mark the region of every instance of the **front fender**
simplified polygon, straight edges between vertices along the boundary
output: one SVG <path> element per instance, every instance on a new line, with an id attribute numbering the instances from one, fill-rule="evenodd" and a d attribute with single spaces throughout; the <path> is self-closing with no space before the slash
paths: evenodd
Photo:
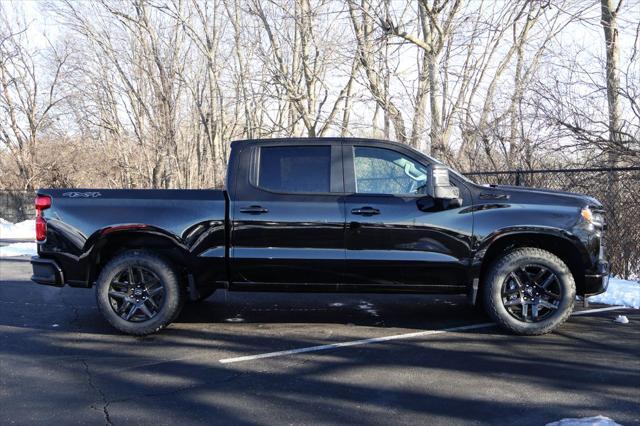
<path id="1" fill-rule="evenodd" d="M 473 265 L 479 268 L 483 261 L 486 254 L 494 245 L 502 243 L 506 239 L 512 239 L 516 238 L 520 241 L 524 241 L 538 237 L 549 238 L 554 238 L 569 243 L 579 253 L 580 257 L 585 264 L 589 263 L 590 255 L 587 249 L 579 237 L 572 233 L 564 229 L 545 226 L 511 226 L 498 229 L 483 238 L 477 245 L 473 259 Z"/>

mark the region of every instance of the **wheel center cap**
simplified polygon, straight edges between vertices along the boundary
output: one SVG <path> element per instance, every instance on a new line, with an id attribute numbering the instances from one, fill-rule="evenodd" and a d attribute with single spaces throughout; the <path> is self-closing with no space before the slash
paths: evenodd
<path id="1" fill-rule="evenodd" d="M 137 289 L 134 291 L 134 295 L 137 296 L 141 296 L 143 295 L 143 291 L 139 289 Z"/>

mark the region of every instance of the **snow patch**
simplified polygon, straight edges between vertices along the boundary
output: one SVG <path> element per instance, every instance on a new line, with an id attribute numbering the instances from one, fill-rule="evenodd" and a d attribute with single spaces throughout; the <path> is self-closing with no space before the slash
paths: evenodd
<path id="1" fill-rule="evenodd" d="M 378 317 L 379 315 L 374 305 L 369 302 L 365 301 L 361 301 L 358 307 L 360 309 L 375 317 Z"/>
<path id="2" fill-rule="evenodd" d="M 628 324 L 629 322 L 628 318 L 624 315 L 617 315 L 615 319 L 614 318 L 614 322 L 622 324 Z"/>
<path id="3" fill-rule="evenodd" d="M 35 220 L 27 220 L 20 222 L 14 224 L 0 217 L 0 239 L 12 239 L 35 240 Z"/>
<path id="4" fill-rule="evenodd" d="M 622 426 L 609 418 L 601 415 L 597 416 L 584 418 L 570 418 L 562 419 L 558 421 L 546 424 L 546 426 L 608 426 Z"/>
<path id="5" fill-rule="evenodd" d="M 23 242 L 19 243 L 15 243 L 0 247 L 0 257 L 8 257 L 29 256 L 33 256 L 37 255 L 37 244 L 34 242 Z"/>
<path id="6" fill-rule="evenodd" d="M 640 282 L 620 279 L 611 277 L 608 286 L 606 293 L 587 298 L 589 302 L 611 305 L 622 305 L 635 308 L 640 308 Z"/>

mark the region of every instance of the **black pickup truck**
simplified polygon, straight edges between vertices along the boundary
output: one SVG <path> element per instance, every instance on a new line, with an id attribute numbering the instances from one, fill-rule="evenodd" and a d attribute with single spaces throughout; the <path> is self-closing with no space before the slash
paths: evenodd
<path id="1" fill-rule="evenodd" d="M 97 303 L 102 314 L 117 329 L 137 336 L 159 331 L 177 317 L 185 302 L 204 299 L 220 288 L 235 291 L 366 292 L 467 294 L 472 304 L 482 305 L 496 322 L 515 333 L 529 335 L 549 332 L 569 317 L 577 294 L 584 296 L 604 292 L 608 282 L 608 264 L 604 258 L 602 234 L 605 227 L 602 206 L 597 200 L 583 195 L 519 187 L 477 185 L 432 158 L 397 143 L 370 139 L 328 138 L 306 139 L 291 138 L 232 142 L 226 190 L 165 190 L 43 189 L 36 193 L 38 256 L 32 259 L 34 282 L 55 286 L 96 287 Z"/>

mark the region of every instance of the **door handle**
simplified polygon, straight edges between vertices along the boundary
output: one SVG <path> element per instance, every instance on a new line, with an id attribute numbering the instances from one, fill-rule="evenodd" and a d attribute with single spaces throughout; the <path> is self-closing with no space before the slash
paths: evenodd
<path id="1" fill-rule="evenodd" d="M 268 209 L 262 207 L 257 205 L 253 205 L 251 206 L 242 208 L 241 207 L 239 211 L 242 213 L 253 214 L 263 214 L 268 212 Z"/>
<path id="2" fill-rule="evenodd" d="M 370 216 L 380 214 L 380 210 L 372 207 L 366 206 L 365 207 L 354 209 L 351 210 L 351 214 L 357 215 Z"/>

